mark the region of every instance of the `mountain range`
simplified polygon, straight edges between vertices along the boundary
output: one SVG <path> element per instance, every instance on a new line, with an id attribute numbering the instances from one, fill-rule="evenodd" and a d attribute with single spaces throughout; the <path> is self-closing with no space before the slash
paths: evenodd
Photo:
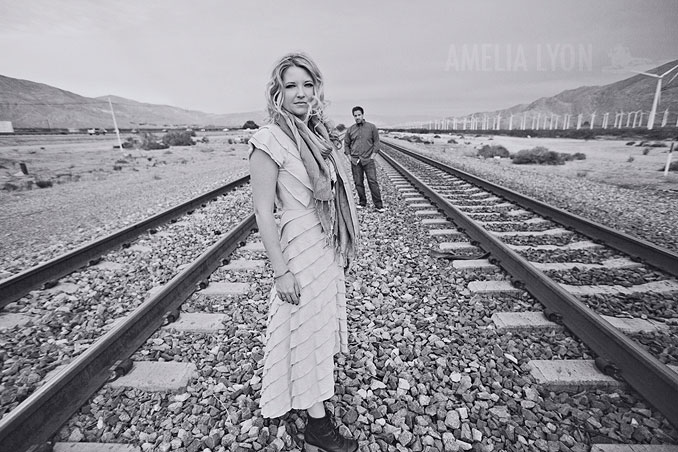
<path id="1" fill-rule="evenodd" d="M 97 127 L 113 129 L 113 121 L 108 101 L 110 97 L 118 127 L 122 129 L 131 128 L 158 128 L 184 126 L 229 128 L 240 127 L 249 119 L 261 125 L 266 115 L 264 111 L 227 114 L 212 114 L 165 105 L 159 105 L 139 102 L 115 96 L 105 96 L 94 98 L 85 97 L 77 94 L 41 83 L 7 77 L 0 75 L 0 121 L 12 121 L 14 128 L 82 128 Z"/>
<path id="2" fill-rule="evenodd" d="M 626 79 L 603 86 L 586 86 L 564 91 L 552 97 L 542 97 L 528 104 L 520 104 L 501 110 L 494 111 L 476 112 L 471 115 L 481 117 L 486 114 L 492 117 L 500 114 L 502 118 L 507 118 L 511 115 L 521 115 L 526 112 L 529 117 L 539 114 L 543 117 L 552 114 L 559 115 L 570 114 L 574 116 L 580 114 L 589 115 L 595 112 L 600 119 L 605 112 L 610 112 L 610 127 L 614 121 L 614 114 L 620 112 L 631 112 L 641 110 L 647 114 L 651 109 L 657 82 L 656 78 L 638 74 Z M 664 111 L 668 108 L 674 125 L 678 106 L 678 77 L 669 84 L 678 71 L 677 69 L 664 78 L 661 92 L 656 121 L 660 122 Z M 647 71 L 653 74 L 662 74 L 678 64 L 678 60 L 674 60 Z"/>
<path id="3" fill-rule="evenodd" d="M 227 114 L 212 114 L 165 105 L 150 104 L 114 96 L 90 98 L 44 84 L 0 75 L 0 121 L 11 121 L 15 128 L 84 128 L 97 127 L 112 129 L 112 118 L 108 102 L 110 98 L 119 129 L 140 128 L 199 127 L 228 128 L 241 127 L 248 119 L 262 125 L 266 116 L 265 111 L 256 111 Z M 495 116 L 500 114 L 502 118 L 525 113 L 529 115 L 571 115 L 596 113 L 601 117 L 606 112 L 610 112 L 610 125 L 613 121 L 614 113 L 642 110 L 647 113 L 651 109 L 657 79 L 641 75 L 635 75 L 624 80 L 601 86 L 586 86 L 564 91 L 552 97 L 543 97 L 528 104 L 520 104 L 502 110 L 475 112 L 475 116 Z M 678 70 L 665 77 L 657 117 L 660 122 L 664 110 L 669 109 L 673 119 L 678 111 L 678 79 L 668 83 Z M 403 122 L 395 117 L 370 115 L 370 120 L 381 127 Z M 664 72 L 678 64 L 678 59 L 648 71 L 655 74 Z M 352 122 L 350 117 L 342 118 Z"/>

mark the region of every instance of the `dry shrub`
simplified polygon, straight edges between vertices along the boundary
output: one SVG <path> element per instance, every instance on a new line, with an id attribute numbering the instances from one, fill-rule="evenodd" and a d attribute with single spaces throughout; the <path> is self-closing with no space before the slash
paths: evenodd
<path id="1" fill-rule="evenodd" d="M 149 132 L 141 132 L 141 149 L 146 150 L 168 149 L 169 146 L 159 142 L 158 138 L 153 134 Z"/>
<path id="2" fill-rule="evenodd" d="M 36 180 L 35 184 L 36 184 L 37 187 L 42 188 L 46 188 L 51 187 L 53 186 L 53 182 L 50 180 Z"/>
<path id="3" fill-rule="evenodd" d="M 496 157 L 507 158 L 509 157 L 509 152 L 504 146 L 498 145 L 484 145 L 478 152 L 478 156 L 485 158 L 492 158 Z"/>
<path id="4" fill-rule="evenodd" d="M 513 164 L 534 164 L 557 165 L 561 165 L 565 163 L 565 159 L 562 154 L 557 152 L 548 150 L 546 147 L 540 146 L 534 147 L 536 148 L 521 150 L 511 156 Z"/>
<path id="5" fill-rule="evenodd" d="M 192 138 L 196 132 L 188 131 L 171 131 L 164 135 L 162 139 L 162 143 L 168 146 L 191 146 L 195 144 Z"/>

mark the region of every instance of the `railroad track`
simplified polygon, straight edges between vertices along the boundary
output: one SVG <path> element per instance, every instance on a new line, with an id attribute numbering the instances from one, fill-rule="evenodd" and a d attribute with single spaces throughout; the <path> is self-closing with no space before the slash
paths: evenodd
<path id="1" fill-rule="evenodd" d="M 217 243 L 226 230 L 252 216 L 250 196 L 246 186 L 250 177 L 244 177 L 58 257 L 0 282 L 0 305 L 5 308 L 0 317 L 2 372 L 4 387 L 1 408 L 5 414 L 34 392 L 42 382 L 41 378 L 58 367 L 79 357 L 113 327 L 113 322 L 140 308 L 149 289 L 170 280 L 204 248 Z"/>
<path id="2" fill-rule="evenodd" d="M 604 372 L 626 381 L 664 414 L 674 425 L 678 425 L 678 367 L 670 368 L 659 360 L 662 350 L 643 347 L 613 326 L 619 316 L 645 319 L 649 316 L 660 323 L 647 322 L 646 331 L 668 331 L 667 321 L 675 326 L 678 320 L 675 307 L 678 300 L 678 255 L 660 247 L 618 232 L 502 188 L 419 155 L 389 141 L 390 151 L 384 156 L 419 193 L 431 200 L 433 210 L 420 210 L 423 215 L 445 215 L 457 228 L 442 235 L 461 235 L 461 240 L 444 244 L 451 250 L 479 247 L 490 253 L 489 259 L 458 263 L 460 268 L 490 271 L 500 266 L 511 276 L 510 281 L 478 283 L 477 287 L 487 291 L 510 292 L 515 289 L 525 289 L 544 305 L 545 317 L 565 326 L 588 345 L 597 354 L 596 365 Z M 393 151 L 429 164 L 424 170 L 420 164 L 415 175 L 392 157 Z M 635 310 L 626 306 L 635 306 L 648 294 L 650 299 L 645 309 Z M 636 279 L 635 285 L 621 274 L 627 269 Z M 580 284 L 588 276 L 590 284 Z M 675 362 L 676 357 L 662 357 Z"/>
<path id="3" fill-rule="evenodd" d="M 516 288 L 481 294 L 472 283 L 494 280 L 511 281 L 510 276 L 486 262 L 468 272 L 454 267 L 476 265 L 473 260 L 455 259 L 447 266 L 449 257 L 479 257 L 486 249 L 466 226 L 466 247 L 446 245 L 450 237 L 462 238 L 446 219 L 425 212 L 439 209 L 420 206 L 421 187 L 414 189 L 399 172 L 384 162 L 380 175 L 389 210 L 385 216 L 366 210 L 360 213 L 367 241 L 362 256 L 347 281 L 351 356 L 339 358 L 338 379 L 343 388 L 327 405 L 336 418 L 342 418 L 352 435 L 370 450 L 392 450 L 394 443 L 408 450 L 468 450 L 475 444 L 483 450 L 493 450 L 493 443 L 507 450 L 535 450 L 559 441 L 577 451 L 577 443 L 592 444 L 596 417 L 582 419 L 582 426 L 560 421 L 552 414 L 540 425 L 529 412 L 549 402 L 524 386 L 532 340 L 543 339 L 554 355 L 572 354 L 559 351 L 564 346 L 580 351 L 584 359 L 593 357 L 587 347 L 576 343 L 567 332 L 514 335 L 506 344 L 496 342 L 504 333 L 490 321 L 489 312 L 539 305 L 534 296 L 516 294 Z M 303 444 L 303 417 L 293 412 L 280 420 L 263 420 L 257 411 L 267 292 L 273 280 L 249 217 L 170 281 L 158 286 L 136 310 L 0 421 L 0 451 L 10 439 L 19 451 L 40 446 L 46 439 L 131 444 L 131 450 L 202 450 L 295 450 Z M 156 389 L 149 384 L 168 369 L 154 365 L 180 365 L 187 378 L 173 388 Z M 669 430 L 662 419 L 649 415 L 650 422 Z M 151 370 L 134 383 L 134 375 L 148 366 Z M 555 310 L 551 318 L 559 321 L 569 315 Z M 195 316 L 203 318 L 212 327 L 201 329 Z M 489 309 L 482 306 L 484 299 L 498 298 Z M 656 440 L 670 442 L 678 439 L 657 434 Z M 466 215 L 497 221 L 496 215 Z M 45 420 L 47 409 L 60 413 Z M 443 181 L 438 188 L 450 188 L 450 181 Z M 597 404 L 602 395 L 588 395 Z M 523 427 L 513 428 L 513 423 L 525 422 Z M 79 390 L 92 379 L 87 391 Z"/>
<path id="4" fill-rule="evenodd" d="M 32 290 L 42 285 L 52 285 L 61 277 L 85 265 L 96 265 L 101 256 L 110 250 L 120 246 L 128 246 L 132 240 L 147 231 L 154 231 L 157 227 L 173 221 L 184 214 L 191 213 L 197 208 L 204 207 L 211 201 L 248 183 L 250 176 L 246 176 L 174 207 L 166 210 L 107 236 L 84 245 L 75 250 L 52 259 L 45 263 L 29 269 L 7 279 L 0 281 L 0 309 L 22 297 Z"/>

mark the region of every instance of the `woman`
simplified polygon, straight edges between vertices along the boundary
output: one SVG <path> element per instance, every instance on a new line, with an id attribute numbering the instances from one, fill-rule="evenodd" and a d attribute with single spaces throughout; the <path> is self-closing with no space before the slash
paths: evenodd
<path id="1" fill-rule="evenodd" d="M 261 238 L 274 271 L 274 284 L 270 298 L 260 405 L 263 417 L 278 417 L 292 409 L 307 410 L 308 419 L 305 435 L 306 451 L 357 451 L 357 441 L 341 437 L 325 411 L 323 402 L 334 394 L 334 354 L 347 351 L 347 333 L 344 273 L 355 253 L 358 235 L 357 216 L 338 148 L 341 142 L 330 136 L 324 115 L 323 78 L 316 64 L 305 54 L 288 54 L 276 64 L 267 87 L 267 106 L 271 124 L 262 127 L 251 137 L 250 170 L 254 207 Z M 280 211 L 280 225 L 275 225 L 274 206 Z"/>

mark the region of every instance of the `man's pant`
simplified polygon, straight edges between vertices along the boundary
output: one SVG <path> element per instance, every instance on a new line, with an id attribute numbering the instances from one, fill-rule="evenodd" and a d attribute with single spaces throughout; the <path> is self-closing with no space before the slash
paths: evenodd
<path id="1" fill-rule="evenodd" d="M 360 205 L 366 206 L 367 202 L 364 181 L 364 176 L 366 176 L 373 203 L 375 208 L 379 209 L 383 207 L 379 186 L 377 180 L 376 168 L 374 158 L 365 163 L 359 162 L 356 164 L 351 164 L 352 173 L 358 196 Z"/>

